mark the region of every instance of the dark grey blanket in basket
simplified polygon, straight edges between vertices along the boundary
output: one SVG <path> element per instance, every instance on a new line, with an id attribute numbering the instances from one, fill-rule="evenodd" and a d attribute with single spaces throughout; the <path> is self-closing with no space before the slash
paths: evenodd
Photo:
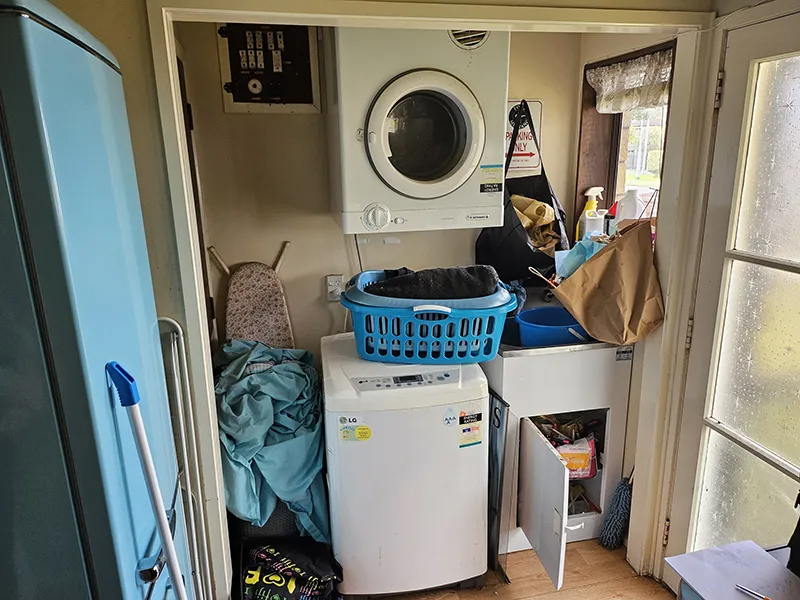
<path id="1" fill-rule="evenodd" d="M 499 279 L 494 267 L 480 265 L 464 267 L 426 269 L 416 272 L 405 268 L 386 272 L 387 279 L 368 285 L 364 291 L 379 296 L 428 300 L 449 300 L 484 297 L 496 292 Z"/>

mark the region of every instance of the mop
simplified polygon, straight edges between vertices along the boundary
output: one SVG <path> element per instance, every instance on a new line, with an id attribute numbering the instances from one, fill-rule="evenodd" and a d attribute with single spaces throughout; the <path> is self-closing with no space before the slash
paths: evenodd
<path id="1" fill-rule="evenodd" d="M 113 360 L 105 365 L 106 373 L 117 393 L 121 406 L 127 410 L 145 481 L 160 538 L 167 568 L 169 572 L 176 600 L 188 600 L 187 594 L 170 526 L 160 490 L 156 472 L 139 406 L 140 398 L 135 380 L 123 367 Z"/>
<path id="2" fill-rule="evenodd" d="M 600 545 L 609 550 L 617 549 L 623 545 L 628 528 L 631 509 L 633 478 L 633 470 L 630 477 L 624 477 L 617 486 L 615 490 L 598 539 Z"/>

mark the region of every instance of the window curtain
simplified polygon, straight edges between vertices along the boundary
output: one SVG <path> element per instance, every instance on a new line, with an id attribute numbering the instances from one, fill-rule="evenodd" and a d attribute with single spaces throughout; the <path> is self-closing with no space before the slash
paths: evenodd
<path id="1" fill-rule="evenodd" d="M 667 49 L 634 59 L 586 70 L 587 81 L 597 93 L 596 107 L 598 112 L 605 114 L 620 113 L 639 108 L 646 108 L 662 106 L 668 104 L 673 57 L 673 49 Z"/>

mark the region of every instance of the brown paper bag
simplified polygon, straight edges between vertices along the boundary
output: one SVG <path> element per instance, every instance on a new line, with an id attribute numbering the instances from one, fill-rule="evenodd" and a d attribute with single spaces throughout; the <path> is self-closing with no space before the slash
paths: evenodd
<path id="1" fill-rule="evenodd" d="M 650 222 L 646 221 L 628 229 L 592 257 L 568 278 L 553 290 L 556 297 L 592 337 L 603 342 L 621 345 L 631 344 L 642 339 L 661 324 L 664 318 L 664 310 L 661 290 L 653 260 Z"/>
<path id="2" fill-rule="evenodd" d="M 557 225 L 554 209 L 549 205 L 540 201 L 519 195 L 511 195 L 511 201 L 518 218 L 526 231 L 534 247 L 548 255 L 554 257 L 555 250 L 560 241 L 560 236 L 557 232 Z"/>

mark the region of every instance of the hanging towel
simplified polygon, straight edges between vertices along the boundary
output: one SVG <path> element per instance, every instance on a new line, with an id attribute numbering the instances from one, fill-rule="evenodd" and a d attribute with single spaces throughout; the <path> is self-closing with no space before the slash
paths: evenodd
<path id="1" fill-rule="evenodd" d="M 227 508 L 236 516 L 258 526 L 263 526 L 272 514 L 279 498 L 295 513 L 298 530 L 318 541 L 330 543 L 327 500 L 322 475 L 323 451 L 320 391 L 312 355 L 304 350 L 272 349 L 259 342 L 231 340 L 222 347 L 217 365 L 225 368 L 215 388 Z"/>

